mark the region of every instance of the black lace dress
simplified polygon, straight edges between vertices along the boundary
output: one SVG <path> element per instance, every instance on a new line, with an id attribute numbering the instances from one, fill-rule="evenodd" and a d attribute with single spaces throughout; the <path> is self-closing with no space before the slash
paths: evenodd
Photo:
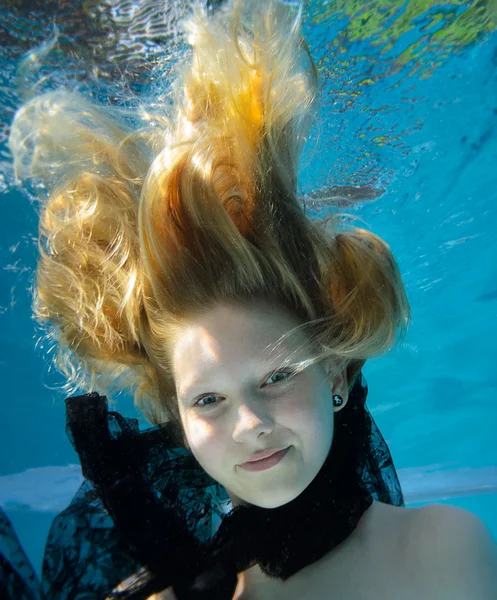
<path id="1" fill-rule="evenodd" d="M 351 391 L 347 405 L 335 415 L 335 433 L 330 453 L 315 479 L 296 499 L 278 508 L 266 509 L 251 505 L 231 506 L 226 490 L 203 471 L 191 453 L 184 448 L 173 425 L 169 423 L 140 432 L 137 421 L 108 411 L 106 398 L 94 393 L 67 399 L 67 432 L 80 458 L 85 480 L 68 508 L 55 518 L 47 540 L 41 583 L 37 580 L 6 516 L 0 510 L 0 599 L 22 600 L 27 599 L 81 600 L 113 598 L 144 599 L 171 586 L 178 600 L 230 600 L 235 592 L 238 573 L 258 563 L 266 575 L 284 580 L 333 549 L 351 533 L 374 499 L 399 506 L 403 505 L 402 493 L 388 448 L 366 406 L 367 385 L 361 373 Z"/>

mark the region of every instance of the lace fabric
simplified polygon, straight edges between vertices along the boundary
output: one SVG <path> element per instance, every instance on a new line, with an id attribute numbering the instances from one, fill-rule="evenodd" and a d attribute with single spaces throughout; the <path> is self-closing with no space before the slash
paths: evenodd
<path id="1" fill-rule="evenodd" d="M 34 600 L 39 598 L 41 590 L 33 569 L 23 550 L 12 526 L 6 514 L 0 508 L 0 599 Z"/>
<path id="2" fill-rule="evenodd" d="M 45 599 L 100 598 L 144 599 L 171 586 L 178 599 L 232 599 L 239 573 L 257 563 L 268 576 L 285 579 L 330 551 L 350 534 L 374 499 L 399 506 L 403 506 L 403 497 L 389 450 L 366 406 L 367 386 L 363 377 L 359 374 L 345 408 L 336 414 L 333 444 L 324 465 L 312 483 L 295 500 L 275 509 L 265 509 L 252 505 L 230 506 L 228 493 L 200 467 L 192 454 L 182 446 L 178 432 L 170 423 L 140 432 L 137 421 L 107 410 L 106 398 L 94 393 L 66 400 L 68 434 L 80 458 L 86 480 L 67 509 L 56 518 L 50 531 L 45 554 L 41 586 L 37 583 L 19 546 L 16 558 L 2 550 L 2 598 L 41 598 Z M 3 526 L 0 530 L 0 539 L 11 542 L 16 538 L 13 529 Z"/>

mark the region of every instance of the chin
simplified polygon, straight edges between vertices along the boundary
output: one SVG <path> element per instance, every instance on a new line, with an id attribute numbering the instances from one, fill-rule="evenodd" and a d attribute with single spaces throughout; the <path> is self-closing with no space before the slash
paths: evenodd
<path id="1" fill-rule="evenodd" d="M 288 489 L 286 492 L 279 494 L 274 491 L 270 494 L 265 495 L 265 498 L 261 493 L 261 497 L 259 497 L 248 503 L 257 506 L 261 508 L 271 509 L 280 507 L 292 501 L 300 495 L 303 490 L 297 490 L 293 493 L 289 493 Z"/>

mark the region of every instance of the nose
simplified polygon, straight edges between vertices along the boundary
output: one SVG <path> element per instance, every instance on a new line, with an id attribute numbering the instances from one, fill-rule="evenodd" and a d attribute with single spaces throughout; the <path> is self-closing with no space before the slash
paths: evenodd
<path id="1" fill-rule="evenodd" d="M 273 430 L 274 422 L 273 417 L 267 409 L 263 407 L 261 401 L 252 400 L 241 402 L 238 409 L 237 418 L 233 433 L 233 439 L 238 442 L 244 443 L 253 441 L 258 438 L 261 433 L 269 433 Z"/>

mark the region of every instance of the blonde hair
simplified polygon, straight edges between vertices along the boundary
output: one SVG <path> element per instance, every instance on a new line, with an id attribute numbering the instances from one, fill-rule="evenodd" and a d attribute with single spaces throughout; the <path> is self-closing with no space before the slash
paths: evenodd
<path id="1" fill-rule="evenodd" d="M 387 244 L 373 233 L 359 228 L 340 229 L 336 220 L 319 223 L 308 218 L 297 196 L 297 173 L 300 154 L 312 124 L 318 100 L 317 72 L 300 32 L 300 15 L 276 0 L 261 0 L 220 9 L 212 17 L 198 7 L 184 25 L 193 54 L 176 78 L 171 111 L 152 116 L 148 113 L 126 115 L 96 106 L 76 94 L 60 91 L 34 98 L 16 113 L 10 141 L 18 177 L 41 179 L 50 190 L 40 213 L 40 250 L 34 306 L 35 315 L 57 343 L 56 363 L 74 387 L 95 387 L 106 392 L 131 387 L 138 405 L 152 423 L 179 418 L 169 355 L 170 343 L 184 318 L 219 302 L 269 300 L 292 312 L 308 330 L 321 358 L 333 357 L 350 366 L 387 351 L 406 330 L 411 314 L 397 264 Z M 142 128 L 143 114 L 154 126 Z"/>

